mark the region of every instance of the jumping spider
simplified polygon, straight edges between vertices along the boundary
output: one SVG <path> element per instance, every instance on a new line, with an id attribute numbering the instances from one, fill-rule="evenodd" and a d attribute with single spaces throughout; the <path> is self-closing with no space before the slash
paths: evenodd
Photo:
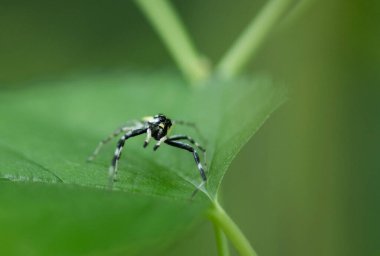
<path id="1" fill-rule="evenodd" d="M 202 178 L 202 182 L 197 188 L 195 192 L 206 183 L 207 179 L 206 175 L 198 154 L 194 146 L 198 149 L 203 152 L 205 165 L 206 167 L 206 150 L 190 137 L 186 135 L 177 135 L 169 136 L 170 130 L 174 124 L 188 125 L 194 128 L 199 132 L 195 124 L 182 121 L 174 121 L 162 114 L 156 114 L 158 115 L 143 118 L 141 121 L 136 121 L 133 126 L 123 126 L 115 131 L 105 139 L 100 142 L 95 150 L 88 160 L 91 161 L 97 156 L 100 150 L 104 145 L 123 132 L 126 132 L 119 140 L 116 147 L 109 170 L 110 184 L 112 184 L 116 178 L 118 163 L 126 140 L 139 135 L 146 134 L 146 138 L 142 147 L 146 148 L 151 138 L 155 139 L 157 141 L 153 148 L 154 152 L 158 149 L 162 143 L 178 148 L 186 150 L 192 153 L 201 177 Z M 181 141 L 186 141 L 193 145 L 187 144 Z"/>

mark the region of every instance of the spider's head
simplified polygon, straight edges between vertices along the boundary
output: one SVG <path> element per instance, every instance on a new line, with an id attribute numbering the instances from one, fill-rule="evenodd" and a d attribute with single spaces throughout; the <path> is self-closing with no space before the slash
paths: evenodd
<path id="1" fill-rule="evenodd" d="M 158 140 L 167 135 L 168 132 L 172 125 L 172 121 L 164 115 L 162 114 L 157 114 L 159 115 L 155 115 L 148 123 L 149 123 L 149 126 L 152 132 L 152 136 L 156 139 Z"/>

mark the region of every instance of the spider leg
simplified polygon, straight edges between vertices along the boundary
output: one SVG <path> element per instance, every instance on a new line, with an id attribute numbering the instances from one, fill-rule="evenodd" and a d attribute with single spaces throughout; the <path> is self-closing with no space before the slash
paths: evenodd
<path id="1" fill-rule="evenodd" d="M 155 151 L 160 147 L 161 143 L 166 141 L 168 138 L 169 137 L 165 136 L 163 137 L 157 142 L 153 148 L 154 152 Z"/>
<path id="2" fill-rule="evenodd" d="M 132 130 L 128 132 L 120 138 L 117 144 L 117 146 L 115 150 L 113 159 L 112 160 L 110 168 L 109 166 L 109 171 L 110 185 L 112 185 L 115 177 L 117 173 L 117 170 L 118 162 L 120 158 L 122 150 L 124 146 L 126 140 L 132 137 L 134 137 L 142 134 L 147 132 L 148 128 L 140 128 L 138 129 Z"/>
<path id="3" fill-rule="evenodd" d="M 146 148 L 151 138 L 152 132 L 151 134 L 151 130 L 152 129 L 148 128 L 146 134 L 147 132 L 147 136 L 144 142 L 143 147 Z"/>
<path id="4" fill-rule="evenodd" d="M 135 122 L 135 126 L 124 126 L 116 130 L 106 138 L 101 141 L 100 141 L 98 145 L 94 151 L 87 159 L 87 161 L 93 161 L 99 153 L 102 147 L 116 137 L 123 132 L 126 132 L 137 128 L 139 126 L 137 125 L 142 125 L 141 123 L 137 122 Z"/>
<path id="5" fill-rule="evenodd" d="M 182 135 L 174 135 L 170 137 L 167 139 L 172 141 L 181 140 L 186 140 L 190 142 L 192 144 L 196 146 L 199 150 L 203 152 L 203 161 L 206 168 L 207 166 L 206 149 L 199 144 L 192 138 L 190 136 Z M 156 150 L 156 148 L 153 149 Z"/>
<path id="6" fill-rule="evenodd" d="M 195 123 L 181 120 L 173 120 L 173 124 L 177 124 L 187 126 L 193 128 L 198 134 L 202 141 L 207 142 L 207 140 L 198 127 Z"/>
<path id="7" fill-rule="evenodd" d="M 182 142 L 179 142 L 171 140 L 169 140 L 169 139 L 165 141 L 165 143 L 174 147 L 175 147 L 186 150 L 192 153 L 193 153 L 194 159 L 197 165 L 197 167 L 200 173 L 201 179 L 202 177 L 202 182 L 193 193 L 193 197 L 197 191 L 207 182 L 207 178 L 205 172 L 201 163 L 199 159 L 199 156 L 196 150 L 191 146 Z"/>

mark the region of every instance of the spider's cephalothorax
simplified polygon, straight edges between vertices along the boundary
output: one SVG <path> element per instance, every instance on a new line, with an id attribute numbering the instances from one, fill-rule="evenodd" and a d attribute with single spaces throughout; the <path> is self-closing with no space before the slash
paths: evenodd
<path id="1" fill-rule="evenodd" d="M 165 116 L 161 114 L 157 114 L 159 115 L 156 115 L 152 118 L 148 118 L 147 122 L 149 127 L 148 127 L 151 131 L 151 135 L 154 139 L 159 140 L 166 136 L 170 129 L 172 125 L 172 123 L 170 119 Z"/>
<path id="2" fill-rule="evenodd" d="M 202 165 L 198 154 L 195 148 L 196 148 L 203 152 L 205 166 L 206 164 L 206 150 L 190 137 L 185 135 L 176 135 L 170 136 L 168 135 L 173 124 L 179 124 L 191 126 L 199 132 L 195 124 L 181 121 L 173 121 L 164 115 L 163 114 L 159 114 L 150 117 L 146 117 L 141 121 L 135 121 L 133 126 L 124 126 L 117 130 L 105 139 L 100 142 L 98 146 L 88 160 L 93 160 L 99 152 L 102 146 L 113 138 L 124 132 L 126 133 L 119 139 L 109 170 L 110 180 L 111 185 L 116 177 L 118 162 L 120 158 L 122 150 L 127 139 L 146 133 L 146 138 L 143 145 L 145 149 L 147 147 L 152 137 L 156 142 L 153 148 L 154 151 L 158 149 L 162 143 L 178 148 L 186 150 L 192 153 L 203 182 L 198 186 L 196 191 L 205 184 L 207 180 L 204 169 Z M 191 145 L 185 143 L 182 141 L 188 141 Z"/>

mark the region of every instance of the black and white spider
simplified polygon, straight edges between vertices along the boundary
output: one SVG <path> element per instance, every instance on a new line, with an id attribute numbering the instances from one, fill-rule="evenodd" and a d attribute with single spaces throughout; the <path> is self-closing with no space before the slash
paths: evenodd
<path id="1" fill-rule="evenodd" d="M 194 146 L 198 149 L 203 152 L 204 162 L 206 166 L 206 150 L 190 137 L 186 135 L 177 135 L 169 136 L 170 129 L 175 124 L 179 124 L 191 126 L 199 132 L 195 124 L 182 121 L 174 121 L 162 114 L 158 114 L 151 117 L 146 117 L 139 121 L 135 121 L 132 126 L 123 126 L 115 131 L 105 139 L 100 142 L 95 150 L 88 160 L 92 161 L 98 154 L 102 146 L 123 132 L 126 132 L 119 140 L 116 147 L 109 171 L 110 183 L 111 185 L 116 177 L 118 164 L 125 142 L 127 139 L 146 133 L 146 138 L 143 145 L 144 149 L 152 138 L 157 141 L 153 148 L 154 152 L 158 149 L 162 143 L 178 148 L 186 150 L 192 153 L 203 182 L 197 187 L 197 190 L 205 184 L 207 180 L 206 175 L 198 154 Z M 181 141 L 188 141 L 191 145 L 187 144 Z"/>

